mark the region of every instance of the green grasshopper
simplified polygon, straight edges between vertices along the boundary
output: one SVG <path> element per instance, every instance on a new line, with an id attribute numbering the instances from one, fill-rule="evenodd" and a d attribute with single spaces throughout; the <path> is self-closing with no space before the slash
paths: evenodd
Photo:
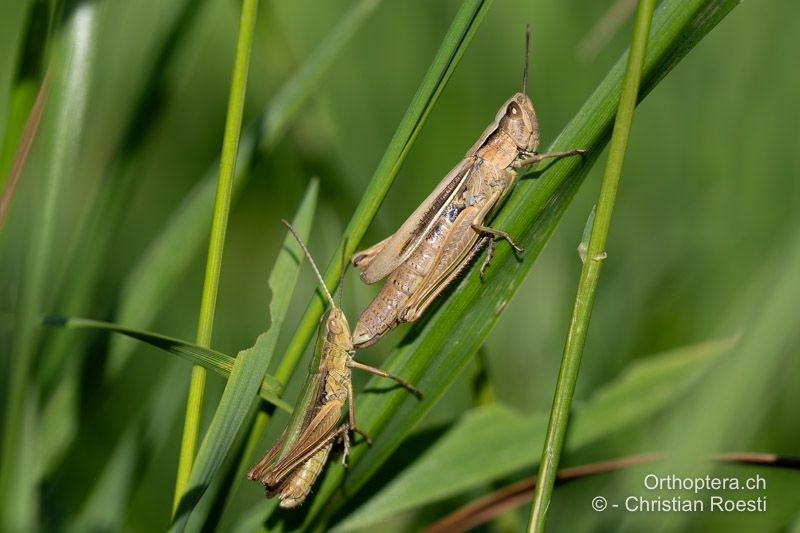
<path id="1" fill-rule="evenodd" d="M 293 508 L 302 504 L 327 460 L 335 440 L 341 439 L 344 445 L 343 464 L 349 452 L 349 434 L 351 430 L 362 435 L 367 442 L 371 442 L 367 434 L 356 426 L 354 411 L 354 400 L 350 369 L 355 368 L 394 380 L 420 399 L 421 392 L 403 379 L 376 368 L 358 362 L 353 359 L 354 350 L 349 327 L 346 317 L 329 292 L 318 269 L 305 245 L 291 225 L 286 220 L 282 221 L 297 240 L 319 280 L 330 307 L 321 319 L 314 353 L 301 397 L 283 433 L 262 459 L 249 471 L 248 478 L 262 482 L 267 497 L 279 496 L 281 508 Z M 340 423 L 346 402 L 349 417 Z"/>
<path id="2" fill-rule="evenodd" d="M 485 225 L 484 221 L 497 210 L 514 186 L 519 169 L 549 158 L 558 158 L 586 154 L 584 149 L 542 154 L 536 152 L 539 142 L 539 128 L 533 104 L 527 94 L 527 86 L 530 31 L 529 26 L 526 33 L 526 47 L 522 91 L 515 94 L 502 105 L 493 121 L 466 154 L 394 234 L 369 248 L 355 253 L 351 259 L 353 265 L 360 269 L 362 281 L 370 285 L 388 276 L 387 280 L 375 298 L 359 318 L 353 333 L 353 344 L 359 348 L 371 345 L 399 323 L 416 321 L 431 303 L 466 267 L 481 250 L 488 245 L 487 255 L 480 269 L 481 279 L 493 255 L 496 238 L 504 239 L 519 253 L 525 251 L 505 232 Z"/>

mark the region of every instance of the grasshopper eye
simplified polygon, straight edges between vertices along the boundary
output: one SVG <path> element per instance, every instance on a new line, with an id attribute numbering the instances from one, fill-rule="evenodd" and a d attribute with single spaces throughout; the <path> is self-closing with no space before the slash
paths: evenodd
<path id="1" fill-rule="evenodd" d="M 512 118 L 517 118 L 521 113 L 519 106 L 515 102 L 511 102 L 507 107 L 506 112 L 506 116 Z"/>

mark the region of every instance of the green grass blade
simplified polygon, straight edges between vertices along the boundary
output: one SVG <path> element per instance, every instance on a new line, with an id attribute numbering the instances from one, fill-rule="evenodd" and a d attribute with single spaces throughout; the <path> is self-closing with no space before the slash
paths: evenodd
<path id="1" fill-rule="evenodd" d="M 636 104 L 655 2 L 654 0 L 639 0 L 625 75 L 610 145 L 609 154 L 599 194 L 586 254 L 578 286 L 572 318 L 566 340 L 562 362 L 551 411 L 549 424 L 530 512 L 529 531 L 543 532 L 569 420 L 571 405 L 579 370 L 602 264 L 606 257 L 605 246 Z"/>
<path id="2" fill-rule="evenodd" d="M 482 487 L 503 477 L 534 466 L 546 432 L 547 414 L 542 412 L 531 415 L 519 414 L 499 405 L 478 408 L 467 414 L 423 455 L 382 490 L 336 527 L 335 531 L 348 531 L 373 525 L 395 514 Z M 577 450 L 611 434 L 645 421 L 672 405 L 698 384 L 719 357 L 730 350 L 734 343 L 730 339 L 690 345 L 635 361 L 622 374 L 605 385 L 576 407 L 567 449 L 571 451 Z M 492 461 L 486 461 L 486 450 L 492 450 Z"/>
<path id="3" fill-rule="evenodd" d="M 211 343 L 225 240 L 230 209 L 239 141 L 241 133 L 245 98 L 258 5 L 258 0 L 243 0 L 227 113 L 216 193 L 198 323 L 197 343 L 208 347 Z M 206 378 L 205 369 L 196 365 L 192 370 L 175 484 L 175 509 L 184 494 L 191 470 L 200 429 L 200 421 Z"/>
<path id="4" fill-rule="evenodd" d="M 78 6 L 70 13 L 62 33 L 57 40 L 54 62 L 56 68 L 53 86 L 51 116 L 45 118 L 52 120 L 47 169 L 39 188 L 42 196 L 33 224 L 26 255 L 25 272 L 17 309 L 17 321 L 10 358 L 11 362 L 5 407 L 6 411 L 3 430 L 2 459 L 0 466 L 0 529 L 14 531 L 33 530 L 37 504 L 35 485 L 32 479 L 36 469 L 30 468 L 30 463 L 20 460 L 30 444 L 23 441 L 30 431 L 35 431 L 35 418 L 25 422 L 26 405 L 31 394 L 29 379 L 32 361 L 40 336 L 40 316 L 50 284 L 51 253 L 55 237 L 59 200 L 80 145 L 94 59 L 98 10 L 98 4 L 86 3 Z"/>
<path id="5" fill-rule="evenodd" d="M 344 235 L 325 272 L 325 279 L 328 286 L 334 286 L 341 275 L 340 258 L 344 255 L 349 257 L 356 248 L 378 210 L 407 154 L 484 17 L 491 4 L 492 0 L 464 0 L 431 64 L 392 138 L 345 230 Z M 285 379 L 291 376 L 316 329 L 316 325 L 325 305 L 324 299 L 317 295 L 311 300 L 275 375 Z"/>
<path id="6" fill-rule="evenodd" d="M 212 371 L 226 379 L 230 377 L 235 358 L 208 348 L 179 339 L 155 333 L 106 322 L 80 318 L 54 317 L 46 318 L 47 325 L 71 328 L 87 328 L 101 330 L 112 331 L 151 345 Z M 271 375 L 266 374 L 259 390 L 260 396 L 266 401 L 287 412 L 291 412 L 292 408 L 289 404 L 280 399 L 281 383 Z"/>
<path id="7" fill-rule="evenodd" d="M 406 340 L 390 357 L 385 369 L 416 383 L 426 396 L 422 403 L 409 399 L 400 390 L 378 394 L 361 394 L 356 406 L 360 425 L 376 439 L 369 449 L 359 446 L 351 451 L 347 485 L 350 493 L 360 489 L 400 443 L 402 439 L 437 400 L 481 344 L 496 320 L 498 315 L 520 284 L 555 227 L 588 171 L 588 163 L 598 156 L 608 139 L 619 98 L 625 59 L 624 55 L 548 151 L 587 147 L 590 151 L 584 164 L 576 158 L 559 161 L 547 167 L 534 183 L 523 179 L 492 224 L 513 234 L 527 252 L 517 261 L 506 246 L 499 246 L 485 283 L 470 271 L 456 285 L 450 297 L 429 313 L 426 321 L 415 326 Z M 732 0 L 666 0 L 655 16 L 643 74 L 640 99 L 644 97 L 692 47 L 704 37 L 738 2 Z M 344 473 L 337 468 L 332 468 L 319 489 L 305 525 L 317 519 L 319 528 L 341 508 L 341 499 L 332 499 Z M 386 387 L 376 379 L 367 383 L 366 390 L 381 390 Z"/>
<path id="8" fill-rule="evenodd" d="M 181 499 L 172 527 L 173 531 L 183 531 L 191 513 L 220 467 L 246 417 L 254 399 L 254 392 L 266 371 L 275 348 L 297 278 L 300 262 L 303 256 L 302 251 L 292 235 L 288 233 L 269 278 L 272 300 L 269 307 L 271 321 L 270 328 L 258 338 L 254 347 L 240 353 L 235 363 L 229 380 L 199 452 L 189 480 L 188 487 Z M 305 240 L 309 236 L 318 190 L 318 182 L 313 180 L 292 223 L 300 236 Z"/>

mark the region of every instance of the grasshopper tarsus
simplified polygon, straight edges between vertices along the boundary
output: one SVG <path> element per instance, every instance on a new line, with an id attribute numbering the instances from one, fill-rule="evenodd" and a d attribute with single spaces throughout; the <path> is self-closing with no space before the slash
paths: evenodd
<path id="1" fill-rule="evenodd" d="M 347 461 L 350 451 L 349 426 L 348 430 L 344 431 L 342 437 L 343 451 L 342 460 L 342 464 L 345 468 L 349 468 Z"/>
<path id="2" fill-rule="evenodd" d="M 398 383 L 402 386 L 419 400 L 423 400 L 423 395 L 421 391 L 409 383 L 405 382 L 402 382 L 398 381 Z"/>
<path id="3" fill-rule="evenodd" d="M 479 271 L 480 275 L 480 279 L 483 281 L 485 278 L 485 271 L 490 264 L 493 257 L 495 245 L 495 241 L 492 237 L 488 237 L 488 242 L 487 255 Z"/>
<path id="4" fill-rule="evenodd" d="M 370 436 L 369 436 L 367 432 L 357 427 L 353 427 L 352 430 L 353 432 L 357 433 L 363 437 L 365 442 L 370 446 L 372 445 L 372 440 Z"/>

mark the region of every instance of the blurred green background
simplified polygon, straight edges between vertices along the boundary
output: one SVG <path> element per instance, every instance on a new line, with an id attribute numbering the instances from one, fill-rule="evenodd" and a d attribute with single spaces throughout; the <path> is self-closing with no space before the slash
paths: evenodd
<path id="1" fill-rule="evenodd" d="M 799 16 L 793 0 L 741 4 L 651 93 L 637 111 L 577 392 L 583 399 L 619 375 L 633 361 L 657 352 L 746 332 L 777 294 L 798 302 L 792 259 L 800 242 L 800 121 Z M 131 2 L 99 1 L 96 52 L 83 134 L 59 204 L 43 314 L 70 314 L 115 321 L 124 283 L 183 198 L 213 166 L 221 145 L 238 19 L 239 3 L 227 0 L 190 1 L 182 31 L 161 56 L 185 1 Z M 254 166 L 231 211 L 214 332 L 213 348 L 234 355 L 267 327 L 267 276 L 284 233 L 278 219 L 291 217 L 312 176 L 320 176 L 320 200 L 309 245 L 318 262 L 326 265 L 358 200 L 457 9 L 457 1 L 383 0 L 326 72 L 280 142 Z M 117 380 L 105 382 L 110 336 L 86 331 L 48 331 L 33 360 L 32 387 L 40 409 L 55 409 L 36 446 L 49 449 L 41 478 L 38 523 L 46 529 L 156 531 L 168 524 L 189 363 L 139 344 Z M 538 112 L 544 148 L 557 135 L 628 45 L 632 2 L 495 1 L 418 139 L 363 243 L 372 244 L 394 230 L 463 154 L 521 81 L 524 25 L 531 23 L 533 35 L 529 92 Z M 527 414 L 548 412 L 581 266 L 575 250 L 596 196 L 602 165 L 596 165 L 537 263 L 488 338 L 481 353 L 418 428 L 445 428 L 473 405 L 475 375 L 484 373 L 495 401 Z M 797 310 L 790 307 L 764 326 L 782 341 L 759 355 L 768 389 L 698 383 L 690 400 L 564 457 L 565 464 L 578 464 L 660 448 L 659 430 L 703 429 L 704 421 L 729 416 L 724 407 L 746 397 L 749 410 L 742 414 L 742 439 L 727 442 L 727 449 L 800 455 L 798 332 Z M 290 2 L 261 1 L 244 121 L 255 118 L 343 15 L 351 2 L 297 0 Z M 4 179 L 51 49 L 60 37 L 57 17 L 46 45 L 48 1 L 4 0 L 0 8 L 0 131 Z M 38 180 L 46 168 L 47 146 L 38 141 L 33 147 L 0 234 L 0 347 L 3 375 L 8 373 L 30 218 L 42 209 Z M 636 493 L 641 477 L 609 474 L 556 489 L 549 526 L 555 531 L 639 529 L 647 519 L 590 510 L 593 495 Z M 800 474 L 729 467 L 730 475 L 766 474 L 772 506 L 765 515 L 687 516 L 692 530 L 773 530 L 800 525 Z M 157 318 L 147 329 L 185 339 L 194 339 L 204 264 L 205 244 L 172 292 L 152 306 Z M 388 524 L 397 530 L 414 530 L 505 481 L 404 513 Z M 219 527 L 224 530 L 263 497 L 259 485 L 244 483 Z M 375 293 L 348 272 L 343 305 L 352 321 Z M 286 324 L 298 321 L 316 283 L 305 267 Z M 402 326 L 360 358 L 377 365 L 408 328 Z M 486 526 L 488 530 L 520 530 L 528 513 L 526 506 Z M 211 374 L 203 414 L 210 418 L 225 382 Z M 105 230 L 111 244 L 91 272 L 83 262 Z M 103 200 L 118 206 L 119 215 L 96 227 Z M 279 415 L 262 439 L 264 450 L 278 434 L 285 415 Z M 80 276 L 88 277 L 83 303 L 74 296 Z M 285 397 L 292 401 L 303 378 L 298 372 Z M 135 106 L 145 88 L 154 89 L 145 106 Z M 721 390 L 710 405 L 702 402 L 704 392 Z M 74 391 L 52 407 L 61 388 Z M 282 336 L 278 354 L 292 332 L 291 326 Z M 517 473 L 504 481 L 533 474 L 532 469 Z M 61 348 L 64 358 L 47 355 Z"/>

